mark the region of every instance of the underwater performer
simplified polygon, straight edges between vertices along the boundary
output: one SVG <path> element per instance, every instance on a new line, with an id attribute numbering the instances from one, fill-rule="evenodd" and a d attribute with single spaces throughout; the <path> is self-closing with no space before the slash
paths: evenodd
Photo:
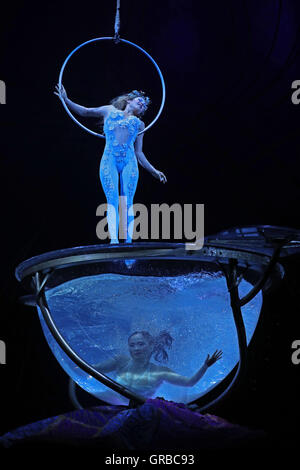
<path id="1" fill-rule="evenodd" d="M 98 370 L 103 373 L 107 373 L 112 371 L 116 371 L 116 376 L 114 380 L 127 387 L 133 391 L 148 398 L 152 397 L 160 385 L 164 382 L 187 387 L 191 387 L 197 383 L 203 376 L 208 368 L 222 357 L 222 351 L 216 350 L 211 356 L 208 354 L 202 366 L 193 376 L 189 377 L 184 376 L 177 373 L 165 366 L 157 365 L 149 361 L 154 354 L 154 359 L 159 362 L 165 362 L 169 359 L 165 348 L 171 348 L 173 339 L 167 331 L 161 331 L 157 337 L 153 337 L 148 331 L 136 331 L 129 336 L 128 341 L 128 345 L 130 357 L 124 355 L 116 357 L 112 359 L 94 366 Z"/>
<path id="2" fill-rule="evenodd" d="M 129 210 L 133 204 L 133 200 L 137 185 L 139 173 L 138 168 L 138 162 L 157 179 L 163 183 L 167 182 L 166 176 L 151 165 L 143 153 L 143 134 L 137 135 L 146 128 L 144 122 L 140 119 L 147 109 L 150 103 L 150 99 L 146 97 L 144 92 L 135 90 L 117 97 L 112 100 L 110 104 L 94 108 L 86 108 L 71 101 L 68 97 L 64 87 L 57 85 L 55 94 L 61 98 L 71 111 L 84 118 L 88 117 L 99 118 L 104 121 L 103 129 L 106 139 L 106 143 L 100 166 L 100 180 L 108 203 L 107 214 L 108 227 L 111 239 L 110 243 L 119 243 L 118 235 L 120 223 L 126 238 L 126 244 L 132 241 L 134 215 Z M 122 207 L 127 216 L 119 222 L 119 182 Z"/>

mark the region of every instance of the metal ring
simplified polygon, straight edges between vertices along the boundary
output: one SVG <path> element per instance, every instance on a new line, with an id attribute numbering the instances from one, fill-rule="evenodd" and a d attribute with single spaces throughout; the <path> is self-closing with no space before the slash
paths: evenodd
<path id="1" fill-rule="evenodd" d="M 144 53 L 152 62 L 156 68 L 160 78 L 162 87 L 162 99 L 160 108 L 157 115 L 154 119 L 144 130 L 140 131 L 137 135 L 139 135 L 143 133 L 147 130 L 156 122 L 160 115 L 164 106 L 165 100 L 165 85 L 163 77 L 161 72 L 157 64 L 151 56 L 143 49 L 139 46 L 131 42 L 124 39 L 118 38 L 120 42 L 123 42 L 131 45 L 135 47 Z M 95 38 L 85 42 L 75 48 L 67 57 L 64 62 L 60 71 L 59 78 L 59 88 L 61 88 L 62 82 L 63 73 L 66 66 L 69 60 L 74 53 L 82 47 L 92 42 L 104 40 L 113 40 L 116 38 L 110 37 L 102 37 L 100 38 Z M 65 109 L 71 118 L 82 128 L 92 134 L 98 137 L 105 138 L 105 136 L 101 134 L 95 132 L 85 126 L 78 121 L 69 110 L 63 99 L 61 100 Z"/>

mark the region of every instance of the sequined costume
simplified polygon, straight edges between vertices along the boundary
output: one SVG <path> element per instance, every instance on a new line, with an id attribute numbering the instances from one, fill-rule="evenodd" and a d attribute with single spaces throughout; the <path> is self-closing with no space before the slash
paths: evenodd
<path id="1" fill-rule="evenodd" d="M 124 111 L 114 109 L 109 113 L 104 122 L 104 131 L 106 138 L 106 143 L 100 166 L 100 178 L 102 185 L 108 204 L 107 217 L 109 233 L 110 233 L 111 243 L 118 243 L 119 219 L 119 196 L 126 196 L 126 203 L 127 223 L 125 228 L 126 232 L 126 242 L 131 242 L 132 238 L 133 225 L 132 223 L 134 216 L 128 214 L 128 209 L 132 206 L 139 176 L 138 165 L 134 149 L 134 143 L 141 126 L 141 122 L 139 118 L 133 115 L 126 116 Z M 119 181 L 120 183 L 120 194 L 119 191 Z"/>

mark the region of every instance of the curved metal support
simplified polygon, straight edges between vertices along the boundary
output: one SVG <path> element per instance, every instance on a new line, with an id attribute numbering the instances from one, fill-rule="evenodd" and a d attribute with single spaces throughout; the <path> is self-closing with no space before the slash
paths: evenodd
<path id="1" fill-rule="evenodd" d="M 70 378 L 69 381 L 69 386 L 68 388 L 69 392 L 69 396 L 72 403 L 76 409 L 83 409 L 77 398 L 75 389 L 76 385 L 74 381 Z"/>
<path id="2" fill-rule="evenodd" d="M 270 260 L 264 273 L 261 278 L 249 292 L 241 299 L 240 300 L 240 305 L 242 306 L 246 304 L 256 296 L 258 292 L 262 289 L 266 282 L 269 276 L 278 260 L 280 252 L 282 248 L 282 247 L 285 243 L 285 241 L 284 241 L 276 247 Z"/>
<path id="3" fill-rule="evenodd" d="M 227 270 L 219 261 L 218 263 L 224 272 L 231 301 L 231 306 L 238 338 L 239 354 L 239 361 L 237 370 L 233 379 L 224 391 L 216 398 L 203 407 L 197 408 L 201 412 L 206 411 L 213 406 L 219 403 L 228 393 L 233 391 L 236 385 L 244 373 L 246 368 L 247 354 L 247 343 L 246 332 L 241 311 L 241 307 L 253 299 L 266 283 L 270 274 L 278 259 L 283 242 L 276 247 L 264 273 L 260 279 L 247 295 L 240 299 L 238 289 L 240 281 L 237 275 L 237 270 L 238 260 L 235 258 L 229 258 L 229 264 Z"/>
<path id="4" fill-rule="evenodd" d="M 223 271 L 225 275 L 229 293 L 230 293 L 231 305 L 238 338 L 239 354 L 239 361 L 237 370 L 233 379 L 227 388 L 216 398 L 204 406 L 196 409 L 201 412 L 207 411 L 207 410 L 218 403 L 233 390 L 238 381 L 244 373 L 246 368 L 247 350 L 247 345 L 246 332 L 241 311 L 238 289 L 237 272 L 237 265 L 238 263 L 236 259 L 230 259 L 229 262 L 228 273 L 224 267 Z"/>
<path id="5" fill-rule="evenodd" d="M 34 277 L 37 293 L 36 302 L 40 309 L 46 324 L 55 339 L 61 348 L 75 364 L 85 372 L 93 377 L 100 382 L 129 399 L 141 404 L 145 403 L 145 398 L 133 393 L 129 390 L 98 371 L 91 366 L 78 356 L 60 333 L 53 320 L 47 302 L 44 290 L 46 283 L 43 279 L 40 283 L 40 274 L 36 272 L 35 279 Z"/>

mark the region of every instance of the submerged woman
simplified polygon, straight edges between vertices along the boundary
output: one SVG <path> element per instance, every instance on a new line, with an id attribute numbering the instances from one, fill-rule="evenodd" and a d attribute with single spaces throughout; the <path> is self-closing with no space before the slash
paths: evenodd
<path id="1" fill-rule="evenodd" d="M 145 124 L 140 118 L 148 108 L 151 100 L 141 91 L 134 91 L 120 96 L 111 101 L 111 104 L 95 108 L 87 108 L 73 102 L 69 99 L 63 86 L 57 85 L 55 94 L 62 99 L 71 111 L 83 117 L 89 117 L 100 118 L 104 120 L 104 133 L 106 137 L 106 143 L 100 166 L 100 179 L 108 203 L 107 212 L 108 227 L 111 239 L 110 243 L 118 243 L 119 223 L 119 182 L 120 184 L 120 196 L 123 196 L 121 200 L 124 205 L 123 209 L 127 216 L 122 224 L 123 231 L 126 235 L 126 242 L 130 244 L 132 240 L 134 215 L 129 210 L 133 204 L 133 200 L 137 185 L 139 175 L 137 161 L 162 183 L 166 183 L 167 179 L 163 173 L 155 169 L 148 161 L 143 152 L 143 134 L 137 135 L 145 129 Z"/>
<path id="2" fill-rule="evenodd" d="M 163 331 L 156 337 L 154 337 L 146 331 L 136 331 L 129 336 L 128 343 L 130 357 L 126 356 L 118 356 L 115 358 L 94 366 L 98 370 L 103 373 L 107 373 L 112 371 L 116 371 L 115 381 L 129 388 L 133 391 L 148 398 L 152 397 L 160 385 L 164 382 L 187 387 L 191 387 L 197 383 L 203 376 L 208 368 L 222 357 L 222 351 L 216 350 L 211 356 L 207 355 L 203 365 L 193 376 L 189 377 L 184 376 L 177 373 L 165 366 L 157 365 L 150 361 L 153 354 L 156 361 L 160 362 L 168 360 L 168 355 L 165 349 L 171 347 L 173 339 L 168 332 Z"/>

